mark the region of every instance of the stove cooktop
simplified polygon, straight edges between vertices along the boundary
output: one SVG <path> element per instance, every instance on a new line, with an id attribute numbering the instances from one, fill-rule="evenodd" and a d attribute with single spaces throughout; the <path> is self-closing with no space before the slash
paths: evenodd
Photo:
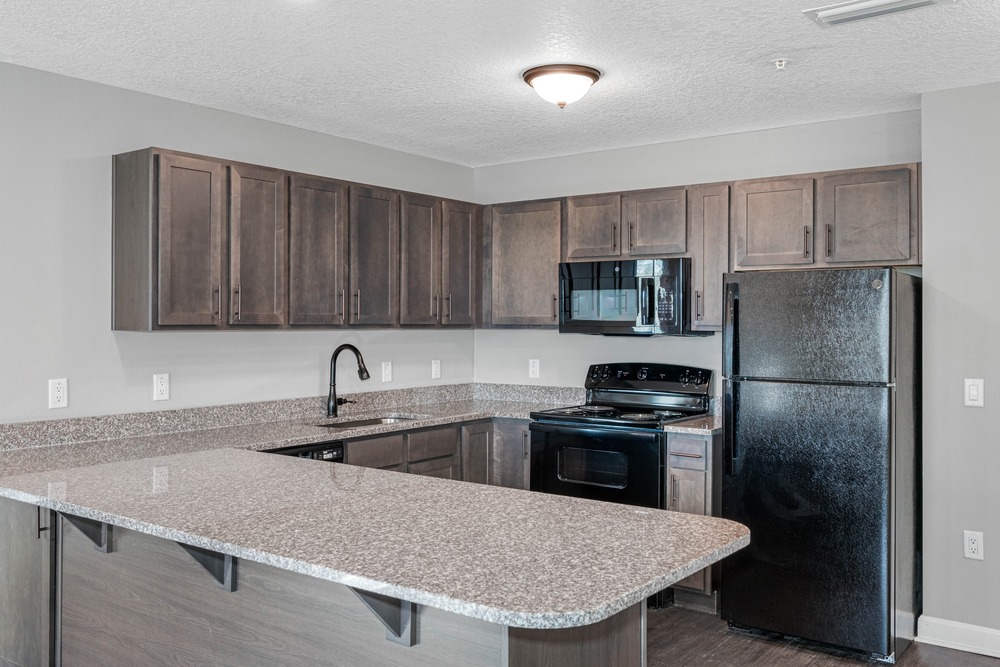
<path id="1" fill-rule="evenodd" d="M 583 405 L 552 409 L 531 413 L 533 418 L 553 421 L 570 422 L 585 424 L 630 426 L 652 428 L 658 428 L 664 424 L 699 415 L 689 413 L 667 410 L 641 410 L 629 407 L 623 408 L 612 406 L 587 404 Z"/>

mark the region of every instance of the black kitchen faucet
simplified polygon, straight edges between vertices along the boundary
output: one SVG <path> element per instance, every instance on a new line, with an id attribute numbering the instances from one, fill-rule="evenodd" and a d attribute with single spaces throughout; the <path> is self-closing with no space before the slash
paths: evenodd
<path id="1" fill-rule="evenodd" d="M 346 349 L 352 351 L 357 358 L 358 366 L 358 375 L 361 380 L 368 380 L 370 375 L 366 367 L 361 353 L 354 345 L 348 344 L 342 344 L 336 348 L 331 357 L 330 368 L 330 381 L 327 410 L 327 417 L 338 417 L 338 406 L 355 402 L 341 398 L 337 398 L 336 393 L 336 362 L 340 353 Z"/>

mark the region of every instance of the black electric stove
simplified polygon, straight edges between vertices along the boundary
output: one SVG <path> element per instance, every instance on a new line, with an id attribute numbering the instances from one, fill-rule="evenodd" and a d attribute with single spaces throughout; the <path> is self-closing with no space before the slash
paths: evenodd
<path id="1" fill-rule="evenodd" d="M 665 424 L 705 414 L 709 411 L 713 374 L 711 370 L 677 365 L 632 363 L 590 365 L 585 383 L 586 404 L 533 412 L 531 418 L 539 421 L 596 426 L 660 429 Z"/>

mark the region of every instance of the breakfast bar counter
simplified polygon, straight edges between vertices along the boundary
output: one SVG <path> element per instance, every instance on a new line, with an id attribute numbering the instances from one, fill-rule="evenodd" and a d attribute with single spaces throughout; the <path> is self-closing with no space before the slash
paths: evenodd
<path id="1" fill-rule="evenodd" d="M 748 544 L 747 528 L 721 519 L 586 500 L 221 448 L 0 477 L 0 496 L 52 510 L 53 527 L 61 532 L 61 649 L 64 666 L 104 657 L 143 665 L 202 659 L 216 664 L 469 664 L 539 664 L 584 649 L 608 664 L 642 664 L 644 598 Z M 344 659 L 320 659 L 340 651 Z"/>

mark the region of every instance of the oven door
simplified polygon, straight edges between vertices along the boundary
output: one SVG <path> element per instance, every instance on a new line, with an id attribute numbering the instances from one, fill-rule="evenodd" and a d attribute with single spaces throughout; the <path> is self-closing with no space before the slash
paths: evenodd
<path id="1" fill-rule="evenodd" d="M 663 473 L 662 468 L 665 437 L 662 432 L 537 422 L 532 422 L 529 427 L 531 435 L 530 489 L 555 494 L 656 508 L 663 508 Z"/>

